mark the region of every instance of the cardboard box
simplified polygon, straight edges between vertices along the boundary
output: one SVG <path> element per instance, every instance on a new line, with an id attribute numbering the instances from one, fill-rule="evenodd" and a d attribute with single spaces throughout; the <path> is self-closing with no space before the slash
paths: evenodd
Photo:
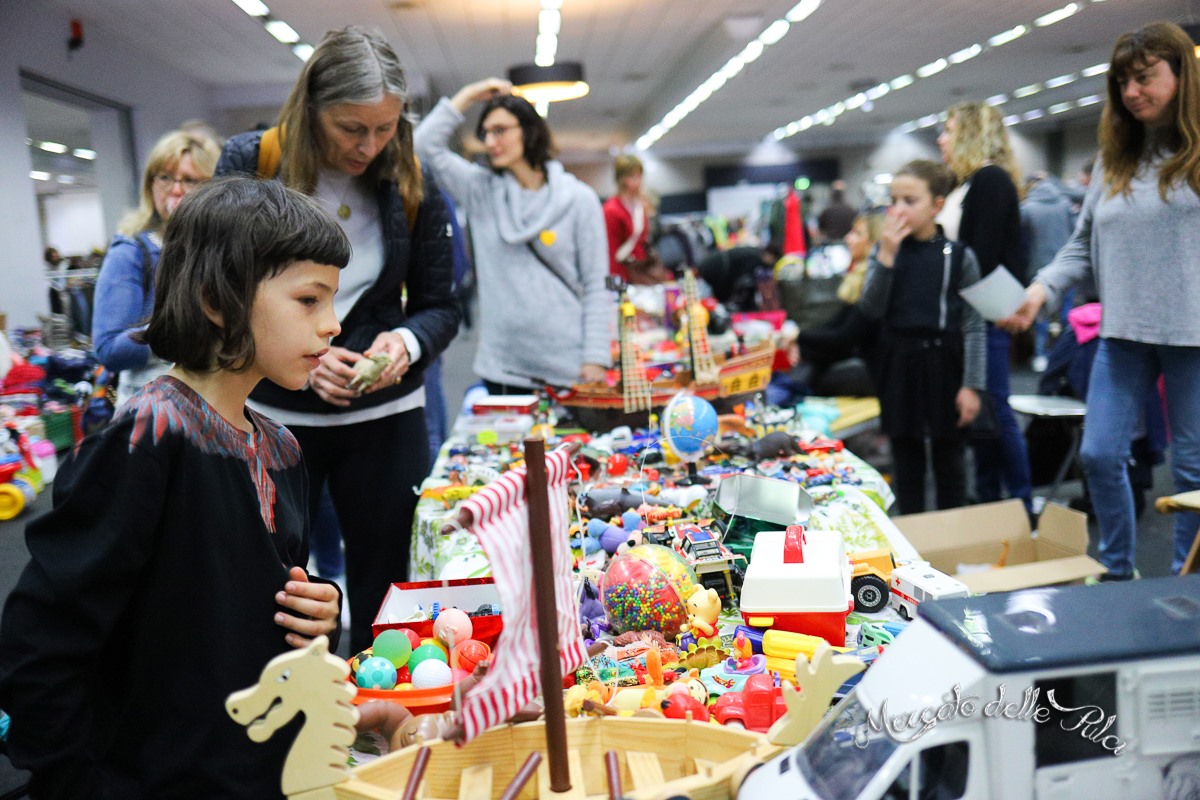
<path id="1" fill-rule="evenodd" d="M 1076 582 L 1105 571 L 1103 566 L 1086 555 L 1088 540 L 1086 515 L 1057 504 L 1048 504 L 1039 519 L 1037 532 L 1031 532 L 1028 517 L 1021 501 L 1016 499 L 955 509 L 896 517 L 892 520 L 920 554 L 935 568 L 962 581 L 974 593 L 997 592 Z M 1005 539 L 1010 544 L 1005 567 L 980 571 L 960 570 L 960 565 L 984 565 L 997 563 L 1003 555 Z"/>
<path id="2" fill-rule="evenodd" d="M 492 578 L 473 578 L 469 579 L 444 580 L 404 583 L 392 583 L 383 599 L 372 626 L 372 635 L 377 636 L 384 630 L 396 628 L 411 628 L 422 638 L 432 637 L 433 622 L 429 620 L 407 621 L 419 607 L 427 612 L 436 601 L 444 608 L 456 607 L 470 613 L 486 603 L 499 605 L 500 597 Z M 503 627 L 501 614 L 472 616 L 474 632 L 472 637 L 493 647 Z"/>

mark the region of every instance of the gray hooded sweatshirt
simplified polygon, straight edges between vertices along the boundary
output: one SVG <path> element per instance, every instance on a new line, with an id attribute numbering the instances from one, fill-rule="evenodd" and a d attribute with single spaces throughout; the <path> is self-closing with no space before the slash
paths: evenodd
<path id="1" fill-rule="evenodd" d="M 583 363 L 610 365 L 610 332 L 615 324 L 615 304 L 604 284 L 608 271 L 607 235 L 601 205 L 595 191 L 565 171 L 557 160 L 546 163 L 546 184 L 536 190 L 524 189 L 508 171 L 500 173 L 470 162 L 450 150 L 447 142 L 465 117 L 444 97 L 415 130 L 415 148 L 421 160 L 464 212 L 470 231 L 479 291 L 480 343 L 474 364 L 476 374 L 496 383 L 535 386 L 540 380 L 564 387 L 578 381 Z"/>

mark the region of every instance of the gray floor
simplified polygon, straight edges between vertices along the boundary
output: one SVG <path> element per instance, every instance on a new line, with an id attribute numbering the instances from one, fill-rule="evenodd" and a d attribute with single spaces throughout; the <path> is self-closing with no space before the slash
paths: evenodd
<path id="1" fill-rule="evenodd" d="M 50 508 L 50 494 L 45 492 L 29 510 L 14 521 L 0 522 L 0 601 L 7 599 L 28 559 L 28 552 L 24 543 L 24 530 L 27 523 Z M 1172 518 L 1149 511 L 1139 520 L 1137 551 L 1137 563 L 1142 574 L 1148 577 L 1168 574 L 1173 533 Z M 464 330 L 447 351 L 445 363 L 445 384 L 450 418 L 455 418 L 466 390 L 476 381 L 471 369 L 471 363 L 477 344 L 477 330 Z M 7 800 L 8 795 L 26 782 L 26 775 L 14 769 L 4 756 L 0 756 L 0 800 Z M 1173 492 L 1169 470 L 1164 464 L 1155 470 L 1155 486 L 1148 495 L 1150 499 Z M 1026 370 L 1018 370 L 1013 376 L 1013 393 L 1033 393 L 1037 377 Z M 1065 497 L 1077 497 L 1080 492 L 1079 482 L 1065 484 Z M 1093 552 L 1097 533 L 1095 522 L 1088 520 Z"/>

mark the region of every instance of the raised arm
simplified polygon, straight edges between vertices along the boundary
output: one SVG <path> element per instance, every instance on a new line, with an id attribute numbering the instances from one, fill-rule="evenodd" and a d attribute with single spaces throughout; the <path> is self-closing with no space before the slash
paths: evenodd
<path id="1" fill-rule="evenodd" d="M 491 173 L 488 169 L 468 161 L 449 148 L 449 141 L 455 130 L 463 123 L 467 109 L 476 102 L 489 99 L 494 96 L 511 92 L 511 84 L 498 78 L 490 78 L 464 86 L 451 98 L 442 98 L 434 108 L 418 125 L 414 133 L 414 147 L 423 164 L 433 170 L 438 182 L 458 204 L 467 206 L 471 184 L 490 178 Z"/>

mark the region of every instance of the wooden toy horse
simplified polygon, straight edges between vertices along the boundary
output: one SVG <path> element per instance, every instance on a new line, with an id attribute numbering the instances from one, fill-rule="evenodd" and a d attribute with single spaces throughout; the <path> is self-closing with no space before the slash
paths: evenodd
<path id="1" fill-rule="evenodd" d="M 281 783 L 282 794 L 290 796 L 344 780 L 348 772 L 349 747 L 354 741 L 358 712 L 351 703 L 356 689 L 345 680 L 350 670 L 345 662 L 329 654 L 327 637 L 319 636 L 306 647 L 276 656 L 264 667 L 258 684 L 230 695 L 226 702 L 227 713 L 239 724 L 246 727 L 251 741 L 263 742 L 301 712 L 305 720 L 284 764 Z"/>

